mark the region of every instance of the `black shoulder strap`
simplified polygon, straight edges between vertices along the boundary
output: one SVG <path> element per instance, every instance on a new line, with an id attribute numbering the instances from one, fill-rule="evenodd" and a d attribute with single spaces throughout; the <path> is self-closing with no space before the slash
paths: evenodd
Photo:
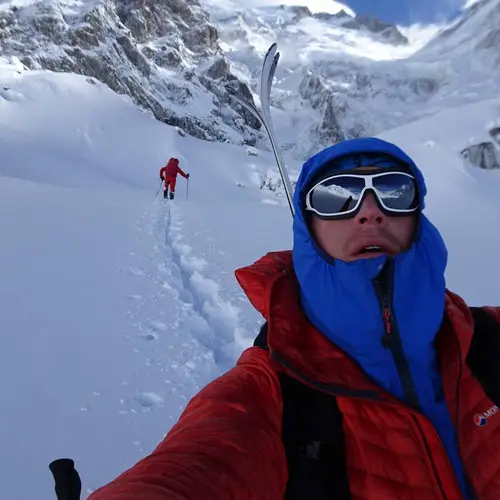
<path id="1" fill-rule="evenodd" d="M 482 307 L 472 307 L 470 308 L 474 321 L 474 334 L 467 358 L 467 362 L 474 376 L 481 384 L 487 396 L 498 406 L 500 406 L 500 365 L 499 361 L 500 353 L 500 324 L 488 313 Z"/>
<path id="2" fill-rule="evenodd" d="M 262 326 L 258 335 L 255 339 L 253 345 L 262 348 L 266 350 L 268 350 L 267 337 L 268 328 L 268 324 L 266 321 Z"/>
<path id="3" fill-rule="evenodd" d="M 288 480 L 285 500 L 332 500 L 346 500 L 350 499 L 344 448 L 344 441 L 342 425 L 342 417 L 335 397 L 314 389 L 283 373 L 279 373 L 283 403 L 282 437 L 288 464 Z M 253 345 L 267 350 L 267 323 L 265 322 Z"/>

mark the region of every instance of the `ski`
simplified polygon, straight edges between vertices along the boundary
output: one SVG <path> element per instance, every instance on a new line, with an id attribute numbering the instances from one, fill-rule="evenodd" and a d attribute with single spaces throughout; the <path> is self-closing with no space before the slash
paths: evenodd
<path id="1" fill-rule="evenodd" d="M 238 92 L 232 89 L 230 91 L 230 95 L 241 105 L 253 114 L 263 125 L 269 138 L 279 172 L 282 180 L 292 216 L 294 215 L 293 198 L 293 191 L 286 167 L 275 139 L 275 135 L 271 115 L 270 98 L 274 76 L 280 56 L 278 49 L 277 43 L 273 43 L 269 48 L 264 58 L 261 73 L 259 98 L 261 102 L 261 112 L 257 107 Z"/>

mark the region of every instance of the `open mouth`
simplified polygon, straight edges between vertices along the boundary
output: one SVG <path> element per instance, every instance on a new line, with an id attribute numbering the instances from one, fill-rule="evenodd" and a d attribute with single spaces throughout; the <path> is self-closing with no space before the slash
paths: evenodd
<path id="1" fill-rule="evenodd" d="M 370 245 L 363 248 L 358 251 L 358 255 L 365 255 L 383 253 L 383 248 L 377 245 Z"/>
<path id="2" fill-rule="evenodd" d="M 382 250 L 382 248 L 380 246 L 376 245 L 369 245 L 371 246 L 366 246 L 366 247 L 362 249 L 360 253 L 368 253 L 381 252 Z"/>
<path id="3" fill-rule="evenodd" d="M 371 234 L 368 233 L 358 236 L 350 249 L 351 257 L 355 259 L 360 258 L 378 257 L 382 255 L 392 255 L 397 254 L 400 250 L 397 241 L 392 241 L 395 239 L 381 232 L 378 235 L 375 231 Z"/>
<path id="4" fill-rule="evenodd" d="M 367 245 L 363 247 L 360 248 L 356 253 L 357 256 L 361 256 L 365 257 L 374 256 L 381 255 L 379 254 L 391 253 L 390 249 L 384 246 L 380 245 L 374 245 Z"/>

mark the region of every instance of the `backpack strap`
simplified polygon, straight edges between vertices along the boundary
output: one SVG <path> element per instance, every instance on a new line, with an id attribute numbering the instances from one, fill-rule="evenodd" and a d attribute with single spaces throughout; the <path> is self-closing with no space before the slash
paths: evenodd
<path id="1" fill-rule="evenodd" d="M 267 342 L 268 324 L 266 321 L 262 326 L 259 332 L 259 333 L 255 339 L 253 345 L 257 347 L 259 347 L 265 350 L 269 350 L 268 344 Z"/>
<path id="2" fill-rule="evenodd" d="M 285 374 L 280 372 L 279 377 L 282 392 L 283 413 L 282 437 L 287 459 L 289 476 L 284 500 L 332 500 L 348 500 L 350 496 L 344 447 L 344 439 L 342 425 L 342 417 L 335 397 L 314 389 Z M 478 379 L 487 395 L 496 405 L 500 407 L 500 365 L 497 360 L 500 353 L 500 324 L 481 307 L 470 307 L 471 313 L 474 319 L 474 334 L 467 360 L 473 374 Z M 266 321 L 254 342 L 254 346 L 268 350 L 267 337 L 268 326 Z"/>
<path id="3" fill-rule="evenodd" d="M 280 371 L 278 374 L 281 386 L 283 405 L 282 438 L 287 458 L 288 478 L 285 500 L 332 500 L 346 500 L 350 498 L 345 455 L 342 417 L 335 397 L 310 387 Z M 267 339 L 267 324 L 265 322 L 253 345 L 268 350 Z"/>
<path id="4" fill-rule="evenodd" d="M 500 353 L 500 325 L 490 314 L 480 307 L 471 307 L 470 310 L 474 319 L 474 334 L 467 358 L 467 362 L 475 378 L 480 382 L 485 393 L 497 406 L 500 406 L 500 366 L 498 361 Z"/>

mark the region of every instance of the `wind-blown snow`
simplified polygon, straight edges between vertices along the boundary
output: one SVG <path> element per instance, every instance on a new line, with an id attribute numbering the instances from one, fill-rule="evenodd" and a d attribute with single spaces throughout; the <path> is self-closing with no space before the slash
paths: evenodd
<path id="1" fill-rule="evenodd" d="M 417 23 L 407 26 L 398 26 L 398 28 L 404 36 L 408 37 L 410 50 L 408 51 L 408 55 L 414 54 L 423 48 L 431 40 L 438 34 L 449 26 L 449 24 L 430 24 L 424 25 Z"/>
<path id="2" fill-rule="evenodd" d="M 181 137 L 173 130 L 137 110 L 130 100 L 80 76 L 23 70 L 19 64 L 0 64 L 0 237 L 0 322 L 1 328 L 0 375 L 3 385 L 0 419 L 0 481 L 3 499 L 16 500 L 54 500 L 53 483 L 47 465 L 53 459 L 66 456 L 74 458 L 83 480 L 84 497 L 150 452 L 170 428 L 190 398 L 209 381 L 232 366 L 240 352 L 251 344 L 262 319 L 251 307 L 234 280 L 233 269 L 253 262 L 266 252 L 291 248 L 291 221 L 285 197 L 259 187 L 269 172 L 276 172 L 271 154 L 257 150 Z M 485 127 L 500 117 L 499 101 L 491 100 L 441 112 L 383 135 L 412 153 L 428 179 L 429 195 L 427 214 L 440 227 L 450 249 L 448 284 L 473 304 L 500 304 L 498 253 L 500 236 L 497 232 L 499 172 L 480 171 L 462 162 L 459 153 L 472 137 L 486 134 Z M 178 156 L 182 168 L 191 173 L 189 185 L 179 177 L 176 200 L 166 203 L 154 196 L 159 186 L 158 170 L 170 156 Z"/>
<path id="3" fill-rule="evenodd" d="M 465 10 L 480 2 L 482 0 L 467 0 L 462 8 L 464 10 Z"/>

